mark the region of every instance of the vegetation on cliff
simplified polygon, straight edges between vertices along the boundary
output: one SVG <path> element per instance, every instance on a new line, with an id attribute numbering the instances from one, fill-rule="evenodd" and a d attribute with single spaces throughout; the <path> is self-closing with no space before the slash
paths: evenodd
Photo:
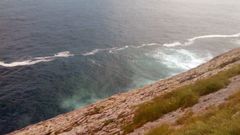
<path id="1" fill-rule="evenodd" d="M 180 127 L 181 128 L 175 129 L 173 128 L 168 125 L 162 125 L 157 128 L 151 131 L 146 135 L 204 135 L 235 135 L 239 135 L 240 131 L 240 124 L 239 126 L 240 120 L 240 92 L 237 93 L 228 100 L 228 102 L 218 107 L 211 108 L 207 113 L 201 116 L 192 116 L 186 117 L 182 120 Z"/>
<path id="2" fill-rule="evenodd" d="M 128 133 L 150 121 L 153 121 L 168 113 L 178 109 L 180 108 L 184 108 L 192 106 L 197 103 L 200 97 L 211 93 L 219 90 L 225 87 L 230 83 L 229 79 L 235 76 L 240 74 L 240 65 L 237 65 L 225 71 L 220 72 L 217 74 L 213 76 L 206 79 L 199 80 L 192 84 L 181 87 L 169 93 L 157 97 L 148 102 L 138 105 L 134 115 L 133 121 L 134 122 L 124 127 L 125 134 L 126 133 Z M 162 126 L 158 129 L 168 131 L 166 127 L 167 126 Z"/>

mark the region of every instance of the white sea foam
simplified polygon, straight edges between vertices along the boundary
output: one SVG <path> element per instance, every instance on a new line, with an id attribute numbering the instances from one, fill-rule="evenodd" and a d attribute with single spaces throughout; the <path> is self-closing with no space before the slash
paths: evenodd
<path id="1" fill-rule="evenodd" d="M 172 47 L 179 46 L 183 45 L 179 42 L 174 42 L 172 43 L 167 43 L 162 45 L 166 47 Z"/>
<path id="2" fill-rule="evenodd" d="M 95 49 L 88 52 L 81 54 L 84 56 L 94 55 L 100 52 L 102 52 L 106 51 L 110 53 L 118 52 L 119 51 L 123 51 L 123 50 L 131 48 L 136 49 L 147 47 L 156 46 L 162 46 L 171 48 L 172 47 L 181 46 L 185 46 L 192 45 L 195 41 L 200 39 L 215 38 L 231 38 L 240 37 L 240 33 L 236 33 L 238 34 L 228 35 L 207 35 L 199 36 L 188 39 L 187 40 L 186 42 L 182 43 L 178 41 L 176 41 L 172 43 L 158 44 L 160 43 L 148 43 L 142 44 L 138 46 L 132 45 L 128 45 L 121 47 L 117 48 L 119 47 L 108 48 L 102 49 Z"/>
<path id="3" fill-rule="evenodd" d="M 95 49 L 88 52 L 82 53 L 83 56 L 87 56 L 94 55 L 97 53 L 105 51 L 109 51 L 107 52 L 111 53 L 115 50 L 119 49 L 121 48 L 106 48 L 104 49 Z"/>
<path id="4" fill-rule="evenodd" d="M 55 60 L 57 58 L 64 58 L 72 56 L 75 56 L 68 51 L 63 51 L 65 52 L 60 52 L 54 55 L 54 56 L 38 57 L 37 57 L 30 59 L 22 61 L 18 61 L 9 63 L 6 63 L 2 61 L 0 61 L 0 66 L 6 67 L 10 67 L 25 66 L 32 65 L 42 62 L 47 62 Z"/>
<path id="5" fill-rule="evenodd" d="M 72 54 L 68 51 L 63 51 L 65 52 L 60 52 L 56 54 L 53 56 L 52 57 L 56 57 L 54 58 L 59 57 L 63 57 L 61 58 L 67 57 L 74 56 L 74 54 Z M 51 57 L 51 56 L 50 56 L 50 57 Z"/>
<path id="6" fill-rule="evenodd" d="M 150 43 L 148 44 L 143 44 L 138 46 L 130 45 L 126 45 L 122 47 L 104 48 L 106 49 L 95 49 L 88 52 L 82 53 L 83 56 L 87 56 L 94 55 L 98 53 L 106 51 L 110 53 L 119 52 L 117 51 L 122 51 L 129 48 L 133 48 L 137 49 L 150 46 L 160 46 L 160 44 L 156 43 Z"/>
<path id="7" fill-rule="evenodd" d="M 162 44 L 154 43 L 147 43 L 149 44 L 144 44 L 137 46 L 131 46 L 131 48 L 138 48 L 136 49 L 140 48 L 154 46 L 160 46 Z"/>
<path id="8" fill-rule="evenodd" d="M 89 52 L 84 53 L 81 55 L 86 56 L 93 55 L 100 51 L 100 49 L 95 49 Z"/>
<path id="9" fill-rule="evenodd" d="M 127 45 L 126 46 L 118 48 L 111 48 L 107 51 L 109 51 L 109 53 L 113 53 L 119 51 L 124 50 L 130 47 Z"/>
<path id="10" fill-rule="evenodd" d="M 178 42 L 168 43 L 170 44 L 165 44 L 162 46 L 169 47 L 184 46 L 192 45 L 195 41 L 201 39 L 216 38 L 233 38 L 240 37 L 240 33 L 236 33 L 238 34 L 228 35 L 207 35 L 194 37 L 187 40 L 187 42 L 182 43 Z"/>
<path id="11" fill-rule="evenodd" d="M 109 51 L 109 53 L 110 53 L 115 50 L 119 49 L 121 48 L 117 48 L 116 47 L 112 48 L 108 48 L 100 49 L 95 49 L 88 52 L 82 53 L 83 56 L 87 56 L 94 55 L 97 53 L 105 51 Z"/>
<path id="12" fill-rule="evenodd" d="M 211 59 L 213 56 L 209 54 L 204 57 L 200 57 L 193 53 L 189 51 L 184 49 L 180 49 L 178 50 L 172 49 L 170 53 L 167 53 L 167 52 L 160 50 L 155 51 L 157 52 L 152 53 L 152 57 L 156 59 L 160 62 L 167 66 L 168 68 L 179 69 L 187 70 L 195 67 Z"/>
<path id="13" fill-rule="evenodd" d="M 210 38 L 231 38 L 240 37 L 240 33 L 236 33 L 238 34 L 228 35 L 207 35 L 194 37 L 187 40 L 186 42 L 182 43 L 177 41 L 172 43 L 167 43 L 163 44 L 155 43 L 142 44 L 138 46 L 131 45 L 127 45 L 123 47 L 117 47 L 101 49 L 95 49 L 88 52 L 83 53 L 80 55 L 87 56 L 94 55 L 100 52 L 102 52 L 106 51 L 110 53 L 119 52 L 117 51 L 122 51 L 129 48 L 137 49 L 145 47 L 156 46 L 172 47 L 181 46 L 187 46 L 193 44 L 196 40 Z M 74 54 L 72 54 L 68 51 L 64 51 L 66 52 L 60 52 L 54 55 L 55 56 L 38 57 L 31 59 L 23 61 L 12 62 L 10 63 L 6 63 L 2 61 L 0 61 L 0 66 L 9 67 L 22 66 L 27 65 L 31 65 L 36 64 L 42 62 L 48 62 L 54 60 L 54 59 L 62 57 L 62 58 L 67 57 L 74 56 Z M 174 63 L 173 59 L 172 62 Z M 239 41 L 238 44 L 240 44 Z"/>
<path id="14" fill-rule="evenodd" d="M 110 53 L 112 53 L 124 50 L 130 47 L 132 47 L 127 45 L 123 47 L 118 47 L 120 48 L 116 47 L 111 48 L 99 49 L 95 49 L 88 52 L 82 53 L 83 56 L 87 56 L 94 55 L 97 53 L 107 51 Z"/>

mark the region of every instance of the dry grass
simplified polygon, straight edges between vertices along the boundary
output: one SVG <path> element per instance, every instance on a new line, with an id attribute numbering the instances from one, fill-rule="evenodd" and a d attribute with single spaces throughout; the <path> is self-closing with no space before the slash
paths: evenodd
<path id="1" fill-rule="evenodd" d="M 200 96 L 206 95 L 212 93 L 221 89 L 225 87 L 230 83 L 229 79 L 235 76 L 240 74 L 240 65 L 237 65 L 225 71 L 218 73 L 218 74 L 206 79 L 200 80 L 196 82 L 193 84 L 181 87 L 171 92 L 161 96 L 157 97 L 150 101 L 142 104 L 138 106 L 137 110 L 135 112 L 133 123 L 124 126 L 124 129 L 125 133 L 128 133 L 150 121 L 153 121 L 168 113 L 176 110 L 180 108 L 183 108 L 190 107 L 197 103 Z"/>
<path id="2" fill-rule="evenodd" d="M 190 116 L 190 117 L 186 119 L 184 123 L 182 123 L 182 128 L 178 129 L 174 129 L 167 125 L 163 125 L 150 131 L 147 135 L 239 135 L 240 133 L 240 92 L 239 92 L 232 97 L 230 98 L 228 102 L 217 108 L 215 108 L 211 109 L 208 113 L 202 116 L 194 117 Z"/>

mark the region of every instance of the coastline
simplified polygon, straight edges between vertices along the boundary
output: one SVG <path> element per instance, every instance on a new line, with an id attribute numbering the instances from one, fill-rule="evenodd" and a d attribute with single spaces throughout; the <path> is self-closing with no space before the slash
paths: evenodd
<path id="1" fill-rule="evenodd" d="M 77 109 L 68 113 L 59 115 L 51 119 L 34 124 L 13 132 L 9 135 L 26 135 L 37 134 L 41 135 L 54 134 L 96 134 L 100 135 L 107 134 L 123 134 L 122 127 L 125 123 L 131 122 L 134 114 L 135 106 L 152 99 L 157 96 L 161 95 L 181 86 L 192 83 L 200 79 L 215 75 L 219 72 L 225 70 L 238 63 L 240 63 L 240 47 L 218 56 L 214 58 L 208 62 L 188 71 L 157 82 L 138 89 L 127 91 L 129 92 L 114 95 L 108 98 L 104 99 L 80 109 Z"/>

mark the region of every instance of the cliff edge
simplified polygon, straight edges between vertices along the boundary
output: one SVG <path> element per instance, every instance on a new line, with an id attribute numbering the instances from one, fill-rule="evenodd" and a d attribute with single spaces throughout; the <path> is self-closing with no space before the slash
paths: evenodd
<path id="1" fill-rule="evenodd" d="M 68 135 L 86 135 L 90 134 L 103 135 L 128 134 L 124 131 L 123 127 L 132 122 L 138 105 L 149 101 L 161 95 L 163 95 L 185 85 L 193 84 L 195 82 L 199 80 L 213 76 L 222 71 L 224 71 L 236 65 L 240 64 L 240 48 L 230 51 L 214 58 L 210 61 L 193 69 L 175 76 L 162 80 L 150 85 L 124 93 L 118 94 L 85 107 L 65 114 L 62 114 L 51 119 L 34 124 L 13 132 L 8 135 L 53 135 L 57 134 Z M 200 98 L 198 103 L 191 107 L 194 113 L 198 113 L 202 112 L 206 108 L 213 105 L 218 105 L 224 102 L 231 94 L 235 92 L 236 88 L 240 87 L 240 76 L 235 76 L 237 77 L 233 78 L 229 86 L 215 93 L 204 96 Z M 189 108 L 184 109 L 186 110 L 180 109 L 168 113 L 155 121 L 147 122 L 139 127 L 135 128 L 133 132 L 129 132 L 129 134 L 144 134 L 154 127 L 162 123 L 174 123 L 179 117 L 183 116 L 185 112 L 187 112 Z"/>

